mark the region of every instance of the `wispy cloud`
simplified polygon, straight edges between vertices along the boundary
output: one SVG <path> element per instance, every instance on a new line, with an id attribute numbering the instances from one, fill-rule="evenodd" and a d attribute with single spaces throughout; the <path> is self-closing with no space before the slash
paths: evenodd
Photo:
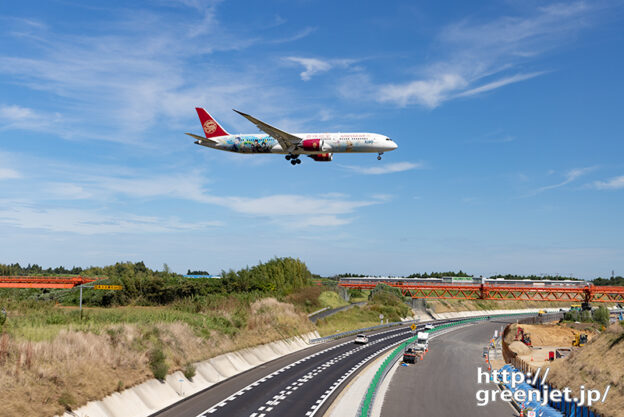
<path id="1" fill-rule="evenodd" d="M 330 70 L 334 68 L 344 68 L 349 66 L 358 61 L 357 60 L 351 59 L 324 59 L 300 57 L 294 57 L 293 56 L 284 58 L 284 60 L 298 64 L 304 67 L 304 71 L 299 74 L 303 81 L 309 81 L 313 76 Z"/>
<path id="2" fill-rule="evenodd" d="M 15 170 L 10 168 L 0 167 L 0 180 L 15 179 L 19 178 L 22 176 Z"/>
<path id="3" fill-rule="evenodd" d="M 586 167 L 584 168 L 578 168 L 567 171 L 564 176 L 564 180 L 558 183 L 546 186 L 541 187 L 535 190 L 532 195 L 546 191 L 562 187 L 569 184 L 573 182 L 584 175 L 596 169 L 596 167 Z"/>
<path id="4" fill-rule="evenodd" d="M 417 169 L 421 169 L 424 168 L 424 164 L 421 162 L 416 163 L 408 162 L 399 162 L 395 163 L 390 163 L 379 166 L 357 166 L 343 165 L 343 167 L 353 171 L 361 174 L 372 175 L 378 175 L 394 173 Z"/>
<path id="5" fill-rule="evenodd" d="M 544 71 L 539 72 L 535 72 L 526 74 L 516 74 L 516 75 L 500 79 L 475 88 L 457 94 L 457 97 L 464 97 L 471 96 L 499 88 L 509 84 L 515 83 L 533 78 L 541 75 L 547 72 Z"/>
<path id="6" fill-rule="evenodd" d="M 620 189 L 624 188 L 624 176 L 618 176 L 605 181 L 596 181 L 591 184 L 592 187 L 601 190 L 613 190 Z"/>
<path id="7" fill-rule="evenodd" d="M 65 232 L 89 235 L 98 234 L 125 234 L 173 232 L 183 230 L 199 230 L 209 227 L 221 226 L 222 222 L 216 221 L 186 222 L 174 217 L 142 216 L 125 213 L 106 213 L 100 210 L 96 210 L 65 208 L 37 208 L 13 203 L 6 208 L 0 208 L 0 224 L 25 229 L 36 229 L 54 232 Z"/>
<path id="8" fill-rule="evenodd" d="M 178 24 L 180 20 L 154 10 L 111 9 L 107 15 L 111 18 L 99 20 L 98 30 L 77 34 L 56 31 L 55 26 L 25 25 L 16 20 L 10 25 L 15 31 L 5 30 L 16 44 L 32 52 L 26 55 L 14 52 L 0 56 L 0 72 L 6 82 L 61 98 L 53 113 L 45 107 L 50 100 L 38 103 L 36 108 L 29 108 L 20 103 L 0 103 L 0 125 L 5 128 L 45 130 L 36 126 L 46 123 L 49 132 L 65 138 L 82 140 L 93 139 L 135 144 L 153 144 L 159 137 L 146 142 L 142 136 L 145 131 L 157 127 L 179 126 L 193 116 L 189 110 L 198 104 L 209 105 L 213 113 L 226 115 L 233 124 L 243 124 L 229 111 L 233 106 L 252 111 L 262 106 L 264 114 L 287 114 L 290 92 L 272 82 L 277 73 L 269 67 L 257 67 L 253 61 L 238 62 L 204 59 L 208 55 L 218 52 L 243 50 L 253 45 L 270 44 L 276 40 L 254 36 L 252 27 L 240 32 L 220 23 L 216 12 L 217 2 L 184 1 L 170 6 L 179 8 L 174 12 L 184 16 L 185 25 Z M 299 39 L 312 32 L 314 28 L 305 28 L 288 39 L 277 39 L 282 42 Z M 28 120 L 31 115 L 38 116 L 36 124 Z M 61 115 L 73 115 L 70 121 Z"/>
<path id="9" fill-rule="evenodd" d="M 438 35 L 434 47 L 440 58 L 420 66 L 411 80 L 402 82 L 376 83 L 359 73 L 345 78 L 341 90 L 345 96 L 351 96 L 356 92 L 367 99 L 401 106 L 418 105 L 432 109 L 449 100 L 465 97 L 471 97 L 544 75 L 549 71 L 522 71 L 520 67 L 545 52 L 572 39 L 582 29 L 590 25 L 594 15 L 601 7 L 583 2 L 553 4 L 547 7 L 540 7 L 518 16 L 505 16 L 481 23 L 473 18 L 459 21 L 443 28 Z M 352 85 L 359 85 L 360 89 L 354 90 Z"/>

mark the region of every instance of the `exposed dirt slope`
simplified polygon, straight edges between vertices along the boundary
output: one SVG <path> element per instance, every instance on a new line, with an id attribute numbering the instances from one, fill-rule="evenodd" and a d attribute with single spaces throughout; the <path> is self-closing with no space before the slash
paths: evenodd
<path id="1" fill-rule="evenodd" d="M 518 325 L 526 332 L 530 334 L 531 341 L 533 346 L 548 346 L 567 347 L 571 346 L 576 334 L 585 333 L 590 341 L 593 336 L 590 330 L 582 331 L 573 329 L 565 325 L 553 324 L 536 325 L 524 324 Z M 505 340 L 510 345 L 515 340 L 518 324 L 512 324 Z"/>
<path id="2" fill-rule="evenodd" d="M 598 389 L 604 392 L 606 386 L 611 385 L 606 402 L 595 404 L 595 411 L 606 417 L 624 417 L 624 328 L 619 324 L 614 324 L 601 334 L 595 337 L 584 347 L 574 352 L 567 358 L 561 361 L 555 361 L 551 367 L 549 379 L 551 383 L 560 388 L 569 387 L 575 391 L 575 395 L 579 394 L 579 386 L 583 385 L 587 388 Z"/>

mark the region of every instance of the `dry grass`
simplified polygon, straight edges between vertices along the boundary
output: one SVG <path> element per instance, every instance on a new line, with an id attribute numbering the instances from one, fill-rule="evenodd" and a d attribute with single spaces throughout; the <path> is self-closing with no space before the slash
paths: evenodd
<path id="1" fill-rule="evenodd" d="M 614 324 L 601 334 L 588 343 L 585 347 L 573 353 L 564 360 L 555 362 L 551 367 L 549 381 L 558 388 L 569 387 L 574 391 L 575 395 L 579 395 L 579 386 L 583 385 L 587 388 L 600 390 L 604 392 L 606 386 L 611 385 L 607 400 L 603 403 L 595 403 L 595 410 L 604 417 L 622 417 L 624 408 L 624 328 L 618 324 Z"/>
<path id="2" fill-rule="evenodd" d="M 114 392 L 140 383 L 153 377 L 148 364 L 148 352 L 155 347 L 163 348 L 171 372 L 183 369 L 187 363 L 203 360 L 231 351 L 312 331 L 313 327 L 304 315 L 296 312 L 293 306 L 270 298 L 253 302 L 249 308 L 247 324 L 238 333 L 228 335 L 212 329 L 207 336 L 201 336 L 187 323 L 177 321 L 144 323 L 138 322 L 97 326 L 97 334 L 81 327 L 75 328 L 71 326 L 54 333 L 50 340 L 30 341 L 22 337 L 3 334 L 0 338 L 0 400 L 2 417 L 33 416 L 51 416 L 62 413 L 66 408 L 76 408 L 91 400 L 100 399 Z M 235 314 L 220 305 L 220 313 L 226 316 Z"/>

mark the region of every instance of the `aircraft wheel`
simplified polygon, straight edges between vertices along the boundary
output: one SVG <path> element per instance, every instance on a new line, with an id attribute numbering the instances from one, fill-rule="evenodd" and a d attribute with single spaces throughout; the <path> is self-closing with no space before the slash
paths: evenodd
<path id="1" fill-rule="evenodd" d="M 293 166 L 297 164 L 297 160 L 294 159 L 290 161 Z"/>
<path id="2" fill-rule="evenodd" d="M 299 159 L 296 160 L 297 164 L 301 164 L 301 160 Z"/>
<path id="3" fill-rule="evenodd" d="M 380 155 L 376 158 L 379 160 L 383 159 L 382 158 Z"/>
<path id="4" fill-rule="evenodd" d="M 291 155 L 286 155 L 285 158 L 286 160 L 290 160 L 291 159 Z"/>

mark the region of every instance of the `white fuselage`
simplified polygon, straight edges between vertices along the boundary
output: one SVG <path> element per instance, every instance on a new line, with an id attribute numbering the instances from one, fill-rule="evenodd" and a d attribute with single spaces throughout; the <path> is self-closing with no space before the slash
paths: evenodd
<path id="1" fill-rule="evenodd" d="M 297 133 L 293 136 L 301 138 L 303 142 L 292 149 L 283 149 L 276 139 L 266 134 L 243 134 L 214 137 L 207 141 L 198 140 L 198 144 L 216 149 L 232 152 L 243 153 L 303 154 L 312 155 L 318 154 L 355 152 L 362 153 L 383 153 L 397 149 L 397 144 L 386 136 L 373 133 Z"/>

